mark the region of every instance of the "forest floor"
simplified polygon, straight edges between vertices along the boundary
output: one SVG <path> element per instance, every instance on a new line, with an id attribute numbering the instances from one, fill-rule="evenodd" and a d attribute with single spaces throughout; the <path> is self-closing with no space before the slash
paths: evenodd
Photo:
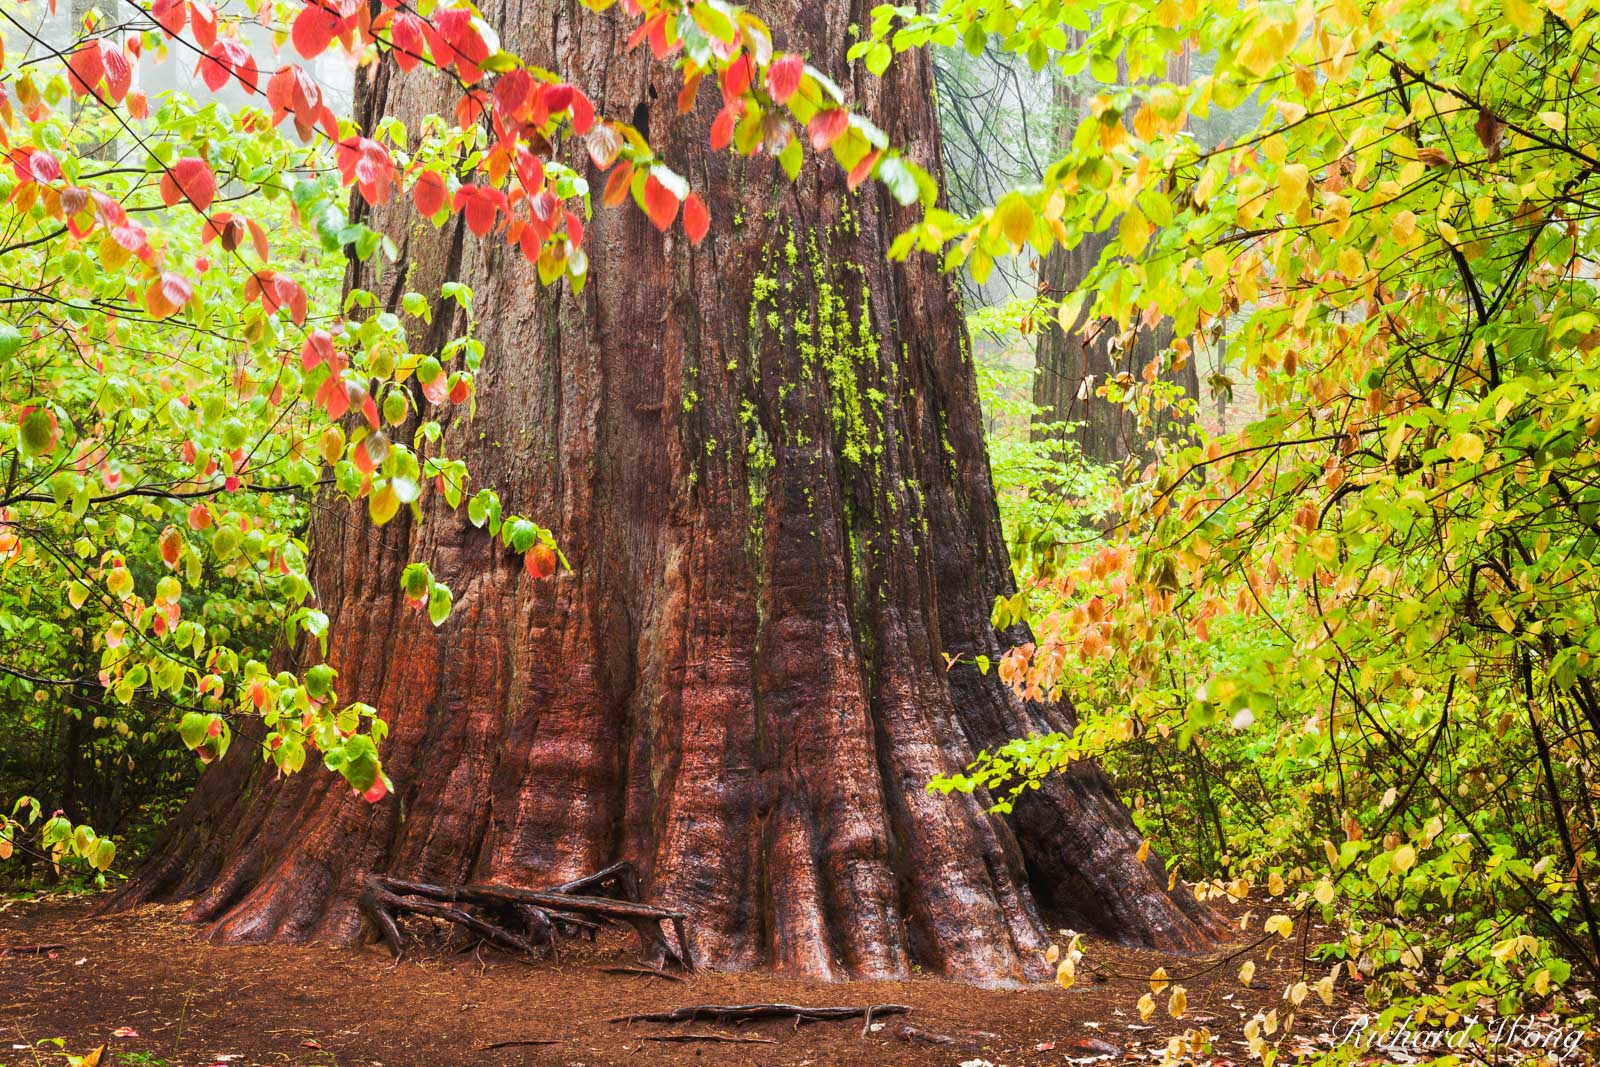
<path id="1" fill-rule="evenodd" d="M 1284 988 L 1303 978 L 1314 983 L 1328 968 L 1301 959 L 1305 932 L 1248 953 L 1258 966 L 1250 989 L 1237 980 L 1240 959 L 1175 959 L 1090 941 L 1074 988 L 983 989 L 925 976 L 891 982 L 816 983 L 765 974 L 702 973 L 684 982 L 604 973 L 603 967 L 638 963 L 632 931 L 605 934 L 595 943 L 569 943 L 561 962 L 523 962 L 488 950 L 394 963 L 382 947 L 218 946 L 200 939 L 175 906 L 154 906 L 111 916 L 92 916 L 81 899 L 0 904 L 0 1067 L 55 1067 L 106 1044 L 99 1067 L 451 1067 L 457 1065 L 564 1067 L 682 1063 L 711 1067 L 873 1065 L 998 1067 L 1160 1061 L 1169 1037 L 1203 1025 L 1213 1033 L 1212 1064 L 1245 1064 L 1244 1022 L 1259 1010 L 1284 1009 Z M 769 1002 L 815 1005 L 909 1004 L 910 1014 L 877 1019 L 865 1035 L 860 1020 L 805 1025 L 776 1020 L 740 1026 L 610 1023 L 612 1016 L 695 1004 Z M 1327 1048 L 1335 1020 L 1360 1012 L 1342 988 L 1330 1008 L 1311 994 L 1284 1052 Z M 1157 965 L 1184 982 L 1189 1006 L 1181 1022 L 1167 1016 L 1165 991 L 1149 1023 L 1141 1022 L 1136 1003 Z M 760 1043 L 663 1042 L 650 1040 L 676 1034 L 723 1034 Z M 54 943 L 49 951 L 14 951 Z M 529 1044 L 489 1049 L 501 1041 Z"/>

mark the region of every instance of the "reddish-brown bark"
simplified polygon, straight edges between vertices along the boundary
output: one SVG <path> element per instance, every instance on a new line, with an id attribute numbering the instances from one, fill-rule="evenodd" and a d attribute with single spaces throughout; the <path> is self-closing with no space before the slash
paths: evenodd
<path id="1" fill-rule="evenodd" d="M 333 627 L 340 696 L 376 704 L 393 726 L 384 754 L 396 796 L 368 806 L 335 777 L 313 769 L 278 783 L 244 742 L 204 778 L 170 845 L 133 881 L 124 900 L 194 897 L 190 915 L 223 940 L 350 938 L 358 934 L 357 895 L 368 870 L 437 883 L 549 884 L 628 858 L 643 872 L 647 900 L 688 913 L 697 963 L 726 968 L 768 967 L 826 977 L 905 974 L 911 964 L 980 981 L 1043 977 L 1041 900 L 1070 922 L 1131 942 L 1196 950 L 1220 933 L 1214 918 L 1185 894 L 1169 897 L 1159 861 L 1137 862 L 1138 835 L 1098 769 L 1086 765 L 1027 797 L 1009 822 L 985 813 L 983 797 L 928 795 L 927 780 L 1009 737 L 1066 724 L 1066 709 L 1028 705 L 966 665 L 946 673 L 942 652 L 998 656 L 1007 642 L 986 624 L 993 596 L 1011 589 L 959 305 L 931 259 L 890 264 L 886 242 L 907 217 L 875 188 L 849 196 L 834 165 L 811 160 L 794 186 L 766 156 L 747 161 L 706 148 L 710 104 L 679 118 L 673 74 L 642 56 L 620 57 L 621 17 L 529 0 L 487 6 L 508 48 L 571 74 L 607 113 L 631 118 L 712 204 L 713 233 L 700 248 L 660 234 L 634 209 L 597 212 L 588 240 L 592 272 L 584 293 L 542 290 L 515 250 L 419 224 L 399 205 L 370 218 L 403 244 L 403 270 L 355 279 L 390 300 L 453 276 L 472 284 L 486 357 L 475 418 L 448 430 L 446 451 L 469 458 L 475 481 L 554 529 L 574 569 L 540 582 L 512 555 L 431 499 L 422 525 L 400 518 L 381 530 L 339 507 L 314 522 L 315 584 Z M 849 79 L 848 89 L 898 142 L 935 170 L 939 151 L 927 63 L 907 55 L 885 79 Z M 787 2 L 757 9 L 823 69 L 843 76 L 848 23 L 865 21 L 867 6 Z M 412 121 L 454 99 L 383 67 L 363 86 L 359 108 Z M 423 559 L 456 591 L 455 614 L 437 632 L 400 598 L 400 569 Z"/>

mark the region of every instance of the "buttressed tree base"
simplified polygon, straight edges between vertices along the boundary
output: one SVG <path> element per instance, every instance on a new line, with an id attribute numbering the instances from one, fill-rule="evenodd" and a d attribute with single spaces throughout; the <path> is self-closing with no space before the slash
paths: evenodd
<path id="1" fill-rule="evenodd" d="M 1066 707 L 1025 703 L 970 658 L 998 656 L 1026 635 L 994 633 L 988 622 L 993 597 L 1013 589 L 982 437 L 973 365 L 957 296 L 933 256 L 891 264 L 886 246 L 908 216 L 875 184 L 851 193 L 839 168 L 812 158 L 792 186 L 768 153 L 745 159 L 706 146 L 715 91 L 680 116 L 677 78 L 643 49 L 624 55 L 622 13 L 509 2 L 484 5 L 506 48 L 584 84 L 601 112 L 629 119 L 711 205 L 711 235 L 696 248 L 633 211 L 598 211 L 590 227 L 588 287 L 542 289 L 517 250 L 467 234 L 458 216 L 437 230 L 400 203 L 359 211 L 402 249 L 385 276 L 358 265 L 348 281 L 391 299 L 457 278 L 475 291 L 475 334 L 486 348 L 475 416 L 451 423 L 443 444 L 513 509 L 550 526 L 571 567 L 545 578 L 429 493 L 422 524 L 404 515 L 380 529 L 338 501 L 320 510 L 313 527 L 314 577 L 343 694 L 375 704 L 392 726 L 383 754 L 395 794 L 368 805 L 339 777 L 313 770 L 279 781 L 247 731 L 202 781 L 168 843 L 119 895 L 120 903 L 193 897 L 189 915 L 222 941 L 355 939 L 362 929 L 356 900 L 370 871 L 438 883 L 551 884 L 628 858 L 641 872 L 649 901 L 687 913 L 698 964 L 839 978 L 905 975 L 911 967 L 981 981 L 1047 978 L 1045 920 L 1168 950 L 1200 950 L 1224 935 L 1215 917 L 1168 881 L 1098 768 L 1083 763 L 1023 796 L 1009 818 L 987 813 L 984 795 L 930 795 L 927 781 L 1014 737 L 1068 726 Z M 941 151 L 926 55 L 904 54 L 883 79 L 849 76 L 847 27 L 869 21 L 869 4 L 780 1 L 759 11 L 914 158 L 936 172 Z M 365 129 L 387 114 L 413 125 L 430 112 L 448 113 L 460 92 L 437 74 L 398 75 L 390 58 L 362 75 L 356 109 Z M 402 597 L 400 573 L 409 560 L 424 560 L 457 597 L 451 619 L 437 631 Z M 408 319 L 417 352 L 466 325 L 442 305 L 430 325 Z"/>

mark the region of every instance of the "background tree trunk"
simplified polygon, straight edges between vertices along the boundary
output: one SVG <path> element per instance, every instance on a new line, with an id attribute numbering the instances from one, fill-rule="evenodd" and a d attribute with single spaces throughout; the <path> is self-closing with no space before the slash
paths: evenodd
<path id="1" fill-rule="evenodd" d="M 1141 430 L 1133 413 L 1122 403 L 1109 401 L 1097 393 L 1109 378 L 1124 370 L 1137 378 L 1144 366 L 1164 352 L 1174 340 L 1170 320 L 1141 328 L 1129 349 L 1116 353 L 1112 344 L 1119 330 L 1112 324 L 1090 324 L 1087 305 L 1070 331 L 1063 331 L 1053 315 L 1046 317 L 1038 332 L 1033 397 L 1036 407 L 1031 434 L 1035 440 L 1061 437 L 1076 444 L 1085 458 L 1102 463 L 1120 463 L 1129 456 L 1145 453 L 1148 440 L 1157 433 L 1169 432 L 1175 421 L 1159 417 L 1153 426 Z M 1115 222 L 1105 230 L 1087 236 L 1072 248 L 1053 247 L 1039 265 L 1039 292 L 1051 300 L 1063 300 L 1080 287 L 1118 233 Z M 1069 146 L 1087 98 L 1070 80 L 1058 79 L 1053 90 L 1058 142 L 1063 152 Z M 1191 357 L 1181 369 L 1164 371 L 1163 379 L 1180 385 L 1191 399 L 1200 397 L 1198 367 Z M 1167 80 L 1180 85 L 1190 82 L 1193 55 L 1188 49 L 1168 58 Z M 1084 33 L 1071 30 L 1075 45 L 1081 45 Z M 1061 423 L 1074 424 L 1063 432 Z"/>
<path id="2" fill-rule="evenodd" d="M 1085 764 L 1028 794 L 1009 821 L 985 813 L 985 796 L 929 796 L 925 783 L 1010 737 L 1068 726 L 1067 709 L 1025 704 L 968 665 L 946 672 L 942 652 L 996 656 L 1026 633 L 995 634 L 987 622 L 993 597 L 1013 588 L 984 447 L 973 369 L 958 301 L 931 257 L 892 265 L 884 248 L 907 216 L 873 186 L 849 196 L 833 163 L 811 160 L 795 186 L 766 155 L 747 161 L 706 147 L 712 91 L 689 118 L 676 115 L 674 75 L 642 54 L 621 57 L 622 20 L 534 0 L 485 5 L 508 49 L 568 74 L 591 91 L 601 112 L 633 120 L 713 206 L 713 233 L 699 249 L 657 233 L 636 209 L 600 210 L 589 232 L 589 287 L 543 291 L 515 250 L 418 221 L 404 203 L 367 218 L 401 241 L 403 269 L 381 279 L 357 269 L 352 279 L 397 307 L 401 293 L 457 277 L 473 286 L 485 359 L 475 417 L 448 430 L 447 452 L 468 457 L 476 482 L 553 528 L 574 569 L 543 581 L 430 495 L 420 527 L 403 516 L 379 530 L 340 505 L 320 512 L 313 528 L 316 588 L 332 623 L 341 697 L 374 703 L 393 726 L 384 754 L 396 796 L 370 807 L 316 768 L 277 783 L 245 737 L 202 781 L 175 836 L 121 899 L 195 898 L 190 915 L 226 941 L 356 937 L 358 880 L 369 870 L 432 882 L 550 883 L 629 858 L 641 867 L 649 900 L 687 912 L 698 962 L 731 969 L 764 966 L 824 977 L 904 975 L 911 964 L 980 981 L 1043 977 L 1041 905 L 1119 940 L 1192 951 L 1220 936 L 1216 919 L 1185 892 L 1169 897 L 1160 860 L 1137 862 L 1138 834 L 1098 768 Z M 926 58 L 908 55 L 883 79 L 847 78 L 848 91 L 901 144 L 937 173 L 940 149 Z M 869 5 L 790 2 L 757 9 L 821 69 L 844 76 L 848 23 L 866 20 Z M 382 65 L 359 89 L 360 117 L 449 112 L 456 94 Z M 455 614 L 437 631 L 402 601 L 398 575 L 408 559 L 424 559 L 456 592 Z M 431 345 L 461 327 L 441 305 Z"/>

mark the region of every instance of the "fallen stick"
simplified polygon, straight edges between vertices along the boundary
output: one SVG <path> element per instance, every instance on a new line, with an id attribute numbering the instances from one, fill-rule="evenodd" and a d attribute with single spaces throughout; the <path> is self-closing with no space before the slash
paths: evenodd
<path id="1" fill-rule="evenodd" d="M 775 1039 L 715 1034 L 674 1034 L 645 1036 L 644 1040 L 658 1042 L 709 1042 L 759 1044 L 779 1044 Z"/>
<path id="2" fill-rule="evenodd" d="M 602 968 L 603 973 L 618 974 L 652 976 L 678 982 L 686 982 L 684 977 L 661 969 L 642 966 L 613 966 Z"/>
<path id="3" fill-rule="evenodd" d="M 836 1021 L 860 1017 L 869 1013 L 874 1016 L 908 1013 L 912 1009 L 908 1005 L 880 1004 L 857 1007 L 808 1007 L 777 1003 L 761 1003 L 742 1005 L 697 1005 L 681 1007 L 667 1012 L 634 1014 L 615 1017 L 608 1020 L 613 1023 L 634 1022 L 675 1023 L 708 1020 L 723 1022 L 795 1017 L 796 1022 Z"/>
<path id="4" fill-rule="evenodd" d="M 62 950 L 68 947 L 65 943 L 49 943 L 47 944 L 39 944 L 8 946 L 0 946 L 0 955 L 11 954 L 42 954 L 52 951 Z"/>
<path id="5" fill-rule="evenodd" d="M 968 1036 L 961 1038 L 920 1028 L 909 1024 L 903 1024 L 894 1034 L 898 1039 L 911 1043 L 939 1047 L 963 1048 L 975 1051 L 981 1049 L 982 1043 Z"/>
<path id="6" fill-rule="evenodd" d="M 487 1051 L 517 1047 L 546 1046 L 559 1044 L 559 1041 L 550 1039 L 526 1039 L 498 1042 L 479 1047 L 473 1051 Z"/>

